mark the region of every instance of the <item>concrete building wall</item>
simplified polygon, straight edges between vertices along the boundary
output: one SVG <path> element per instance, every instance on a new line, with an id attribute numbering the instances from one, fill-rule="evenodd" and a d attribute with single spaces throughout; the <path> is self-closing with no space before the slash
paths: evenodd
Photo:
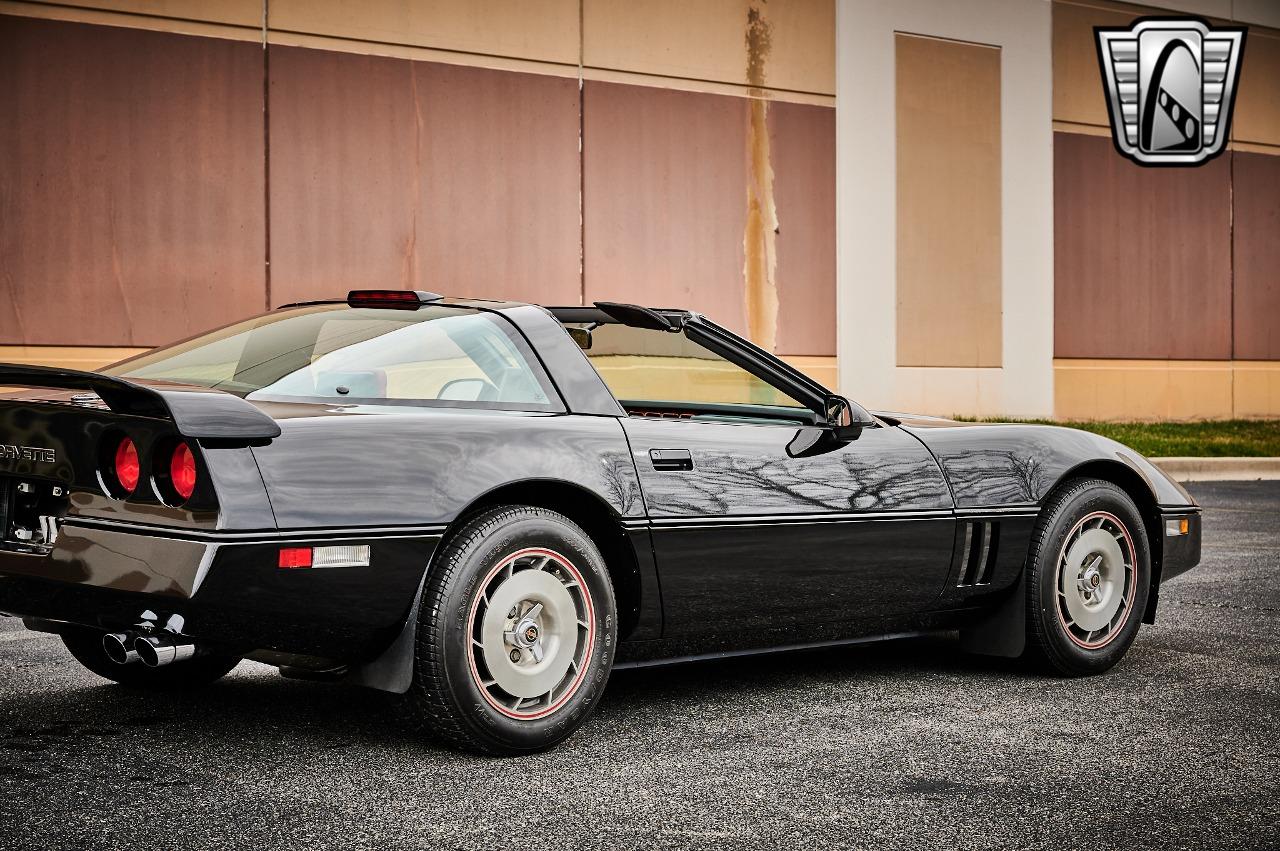
<path id="1" fill-rule="evenodd" d="M 834 0 L 797 0 L 621 3 L 617 0 L 368 0 L 257 0 L 90 0 L 76 4 L 0 2 L 0 242 L 0 359 L 92 366 L 293 300 L 338 295 L 354 287 L 388 286 L 572 304 L 601 299 L 693 306 L 756 338 L 831 385 L 835 383 Z"/>
<path id="2" fill-rule="evenodd" d="M 353 287 L 389 286 L 565 303 L 606 299 L 689 306 L 704 311 L 869 406 L 950 414 L 1116 418 L 1280 416 L 1280 6 L 1261 0 L 1171 0 L 1138 6 L 1103 0 L 438 0 L 83 0 L 0 3 L 0 359 L 89 367 L 293 300 L 338 295 Z M 1229 152 L 1199 169 L 1142 170 L 1113 151 L 1091 29 L 1166 10 L 1250 25 Z"/>
<path id="3" fill-rule="evenodd" d="M 1092 27 L 1126 25 L 1137 16 L 1152 14 L 1154 8 L 1096 0 L 1056 0 L 1053 4 L 1055 236 L 1055 415 L 1066 419 L 1173 419 L 1280 416 L 1280 244 L 1280 31 L 1280 5 L 1212 2 L 1171 2 L 1166 11 L 1199 14 L 1224 23 L 1234 13 L 1249 26 L 1228 151 L 1214 161 L 1196 168 L 1144 169 L 1117 155 L 1112 146 L 1103 90 L 1099 82 Z"/>
<path id="4" fill-rule="evenodd" d="M 952 414 L 1033 416 L 1052 413 L 1053 243 L 1050 5 L 1022 0 L 959 0 L 942 4 L 925 0 L 861 0 L 839 4 L 837 33 L 838 155 L 837 221 L 840 384 L 845 393 L 873 407 Z"/>
<path id="5" fill-rule="evenodd" d="M 1172 419 L 1280 416 L 1280 33 L 1280 7 L 1258 3 L 1172 2 L 1163 11 L 1229 17 L 1250 24 L 1229 152 L 1198 168 L 1145 169 L 1122 158 L 1112 145 L 1092 28 L 1159 13 L 1162 7 L 1095 0 L 846 0 L 837 6 L 839 370 L 845 392 L 872 406 L 950 414 L 1098 419 Z"/>

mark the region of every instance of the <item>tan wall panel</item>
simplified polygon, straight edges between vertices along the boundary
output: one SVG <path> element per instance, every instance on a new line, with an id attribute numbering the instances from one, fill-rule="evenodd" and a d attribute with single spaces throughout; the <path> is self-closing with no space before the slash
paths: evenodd
<path id="1" fill-rule="evenodd" d="M 1234 357 L 1242 359 L 1280 360 L 1280 156 L 1238 152 L 1228 154 L 1233 158 L 1234 250 Z"/>
<path id="2" fill-rule="evenodd" d="M 1222 157 L 1196 168 L 1162 169 L 1142 168 L 1117 155 L 1109 138 L 1060 132 L 1054 135 L 1055 233 L 1055 356 L 1062 358 L 1229 358 L 1231 353 L 1231 226 L 1229 158 Z"/>
<path id="3" fill-rule="evenodd" d="M 535 4 L 518 0 L 366 0 L 357 4 L 340 0 L 271 0 L 269 7 L 271 29 L 511 57 L 577 65 L 579 57 L 579 9 L 577 0 L 541 0 Z"/>
<path id="4" fill-rule="evenodd" d="M 834 0 L 774 0 L 766 3 L 753 0 L 639 0 L 583 0 L 583 63 L 592 67 L 828 94 L 835 94 Z M 755 10 L 767 31 L 767 37 L 751 39 L 758 47 L 749 49 L 750 13 Z M 749 75 L 749 51 L 760 60 Z"/>
<path id="5" fill-rule="evenodd" d="M 0 163 L 0 267 L 5 305 L 0 314 L 0 339 L 6 342 L 149 346 L 170 341 L 261 310 L 264 305 L 262 50 L 256 44 L 7 16 L 0 25 Z"/>
<path id="6" fill-rule="evenodd" d="M 0 345 L 0 362 L 35 365 L 52 366 L 69 369 L 92 371 L 146 351 L 145 348 L 92 347 L 74 346 L 22 346 Z"/>
<path id="7" fill-rule="evenodd" d="M 1234 386 L 1233 399 L 1235 416 L 1245 418 L 1280 418 L 1280 362 L 1251 362 L 1237 361 L 1234 365 Z"/>
<path id="8" fill-rule="evenodd" d="M 897 200 L 897 365 L 994 367 L 1001 365 L 1002 334 L 1001 295 L 1002 290 L 1000 96 L 1000 50 L 990 47 L 898 34 L 896 38 Z"/>
<path id="9" fill-rule="evenodd" d="M 263 0 L 77 0 L 73 5 L 80 8 L 197 21 L 256 27 L 262 26 Z"/>
<path id="10" fill-rule="evenodd" d="M 1056 360 L 1054 365 L 1055 385 L 1055 417 L 1064 420 L 1177 420 L 1226 419 L 1237 415 L 1233 403 L 1234 365 L 1228 361 L 1107 360 Z"/>
<path id="11" fill-rule="evenodd" d="M 1098 64 L 1093 26 L 1127 26 L 1135 19 L 1135 13 L 1122 9 L 1107 9 L 1055 1 L 1053 8 L 1053 120 L 1107 126 L 1109 122 L 1105 93 Z"/>
<path id="12" fill-rule="evenodd" d="M 358 287 L 420 288 L 451 294 L 577 303 L 580 297 L 576 82 L 568 79 L 295 48 L 271 48 L 271 139 L 272 301 L 276 303 L 341 294 Z"/>
<path id="13" fill-rule="evenodd" d="M 1242 141 L 1280 146 L 1280 37 L 1251 29 L 1246 38 L 1240 80 L 1232 122 L 1232 139 Z"/>
<path id="14" fill-rule="evenodd" d="M 587 81 L 585 92 L 584 119 L 584 233 L 586 301 L 613 300 L 699 310 L 738 332 L 745 332 L 744 251 L 747 194 L 745 177 L 747 100 L 740 98 Z"/>
<path id="15" fill-rule="evenodd" d="M 836 343 L 835 266 L 835 109 L 775 102 L 769 104 L 767 115 L 774 182 L 773 187 L 778 225 L 776 240 L 777 263 L 775 277 L 779 301 L 777 351 L 785 354 L 834 356 Z"/>

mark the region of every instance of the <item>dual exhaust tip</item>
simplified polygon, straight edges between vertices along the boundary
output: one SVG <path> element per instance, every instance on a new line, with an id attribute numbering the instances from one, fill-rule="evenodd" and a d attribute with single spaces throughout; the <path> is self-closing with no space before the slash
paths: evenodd
<path id="1" fill-rule="evenodd" d="M 175 635 L 141 635 L 130 632 L 120 632 L 103 635 L 103 648 L 106 655 L 112 662 L 123 665 L 141 661 L 146 667 L 156 668 L 192 658 L 196 653 L 196 645 L 192 642 Z"/>

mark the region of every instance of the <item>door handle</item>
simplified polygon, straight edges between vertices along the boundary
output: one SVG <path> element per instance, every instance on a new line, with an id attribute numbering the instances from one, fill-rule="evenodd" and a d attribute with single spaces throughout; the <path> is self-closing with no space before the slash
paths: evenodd
<path id="1" fill-rule="evenodd" d="M 651 449 L 649 454 L 653 468 L 660 471 L 680 471 L 693 469 L 693 462 L 690 451 L 685 449 Z"/>

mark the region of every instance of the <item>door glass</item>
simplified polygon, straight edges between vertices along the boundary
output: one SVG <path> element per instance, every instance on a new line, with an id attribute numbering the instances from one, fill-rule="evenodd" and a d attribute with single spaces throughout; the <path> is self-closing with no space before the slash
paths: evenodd
<path id="1" fill-rule="evenodd" d="M 683 334 L 608 323 L 592 327 L 587 325 L 567 326 L 590 330 L 590 347 L 583 350 L 617 399 L 626 406 L 648 402 L 757 406 L 806 409 L 804 405 L 738 366 L 690 340 Z M 582 345 L 582 333 L 574 335 Z"/>

